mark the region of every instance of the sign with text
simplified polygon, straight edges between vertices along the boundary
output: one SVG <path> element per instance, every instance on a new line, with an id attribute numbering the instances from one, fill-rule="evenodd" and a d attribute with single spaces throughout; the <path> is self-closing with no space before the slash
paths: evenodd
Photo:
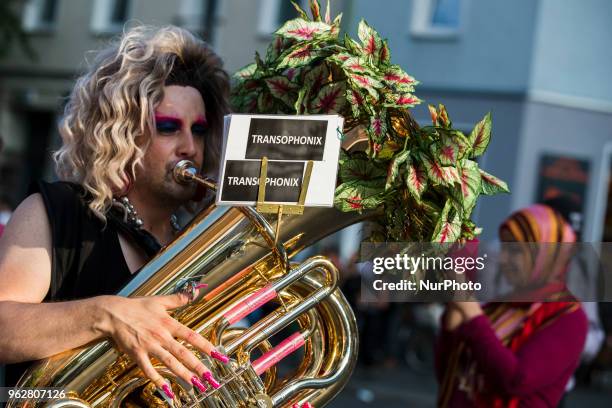
<path id="1" fill-rule="evenodd" d="M 324 206 L 331 207 L 333 203 L 341 140 L 338 136 L 342 133 L 343 118 L 337 115 L 253 115 L 233 114 L 225 116 L 225 140 L 219 178 L 221 182 L 217 194 L 217 204 L 225 205 L 255 205 L 257 198 L 262 157 L 268 157 L 268 163 L 265 200 L 268 203 L 287 204 L 297 204 L 307 161 L 313 160 L 313 167 L 304 206 Z"/>

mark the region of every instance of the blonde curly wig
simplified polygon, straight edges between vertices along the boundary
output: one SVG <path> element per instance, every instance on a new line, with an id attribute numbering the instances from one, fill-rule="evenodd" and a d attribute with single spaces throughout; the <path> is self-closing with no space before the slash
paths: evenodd
<path id="1" fill-rule="evenodd" d="M 210 175 L 216 173 L 221 147 L 223 117 L 229 110 L 227 99 L 229 91 L 229 77 L 222 67 L 222 61 L 205 43 L 186 30 L 173 26 L 158 28 L 139 26 L 128 31 L 116 42 L 99 52 L 87 72 L 78 79 L 66 105 L 60 129 L 64 145 L 54 154 L 58 174 L 61 179 L 81 184 L 91 198 L 88 202 L 90 208 L 98 217 L 105 219 L 104 215 L 111 205 L 113 195 L 125 190 L 135 177 L 135 169 L 140 163 L 146 151 L 149 131 L 154 128 L 154 110 L 163 100 L 163 87 L 167 85 L 191 86 L 199 90 L 205 103 L 210 130 L 205 146 L 204 173 Z"/>

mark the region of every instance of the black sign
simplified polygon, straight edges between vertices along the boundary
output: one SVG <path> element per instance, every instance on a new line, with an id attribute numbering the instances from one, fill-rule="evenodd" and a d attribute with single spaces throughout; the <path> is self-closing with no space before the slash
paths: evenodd
<path id="1" fill-rule="evenodd" d="M 226 163 L 221 200 L 226 201 L 257 202 L 261 161 L 228 160 Z M 267 178 L 265 197 L 265 202 L 298 202 L 304 170 L 305 162 L 268 161 Z"/>
<path id="2" fill-rule="evenodd" d="M 308 160 L 321 161 L 323 157 L 328 121 L 324 120 L 303 120 L 260 118 L 251 118 L 245 159 L 260 159 L 265 156 L 269 159 L 296 160 Z"/>

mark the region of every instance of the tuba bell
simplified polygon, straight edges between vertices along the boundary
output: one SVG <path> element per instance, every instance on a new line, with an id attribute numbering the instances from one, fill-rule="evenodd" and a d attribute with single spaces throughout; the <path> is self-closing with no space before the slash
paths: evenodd
<path id="1" fill-rule="evenodd" d="M 279 407 L 309 402 L 319 407 L 331 400 L 345 385 L 355 365 L 358 345 L 355 317 L 347 301 L 338 288 L 338 270 L 327 258 L 314 256 L 298 264 L 290 260 L 299 252 L 327 235 L 366 218 L 368 214 L 342 213 L 334 209 L 306 208 L 302 216 L 285 215 L 278 237 L 274 217 L 263 216 L 251 207 L 217 207 L 213 205 L 196 216 L 177 238 L 147 264 L 118 294 L 122 296 L 149 296 L 167 294 L 196 281 L 209 285 L 192 303 L 173 312 L 174 318 L 207 338 L 231 359 L 227 366 L 194 351 L 213 372 L 222 387 L 201 393 L 175 376 L 154 358 L 152 364 L 170 383 L 175 394 L 174 405 L 181 407 Z M 114 347 L 112 341 L 104 340 L 39 361 L 24 374 L 16 387 L 55 387 L 61 391 L 60 398 L 44 401 L 10 400 L 6 407 L 113 407 L 166 406 L 165 402 L 137 365 Z M 211 190 L 215 184 L 199 176 L 191 163 L 184 161 L 175 166 L 174 177 L 178 183 L 196 183 Z M 270 304 L 273 311 L 249 327 L 240 327 L 235 324 L 265 305 Z M 291 354 L 299 360 L 288 374 L 280 375 L 277 364 Z M 273 346 L 270 337 L 284 335 L 283 340 Z"/>

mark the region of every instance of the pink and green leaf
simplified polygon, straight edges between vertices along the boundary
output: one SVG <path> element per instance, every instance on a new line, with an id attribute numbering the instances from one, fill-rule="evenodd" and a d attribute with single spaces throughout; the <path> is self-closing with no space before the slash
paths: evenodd
<path id="1" fill-rule="evenodd" d="M 486 149 L 490 141 L 492 125 L 491 113 L 489 111 L 485 116 L 480 122 L 478 122 L 468 137 L 472 150 L 471 156 L 476 157 L 482 155 Z"/>
<path id="2" fill-rule="evenodd" d="M 421 100 L 415 96 L 407 93 L 408 94 L 399 94 L 401 95 L 393 94 L 387 94 L 385 99 L 387 100 L 384 104 L 385 107 L 408 108 L 414 107 L 416 105 L 421 103 Z"/>
<path id="3" fill-rule="evenodd" d="M 409 191 L 418 202 L 421 198 L 427 186 L 427 174 L 424 168 L 418 161 L 414 160 L 408 160 L 407 165 L 406 184 Z"/>
<path id="4" fill-rule="evenodd" d="M 374 141 L 380 141 L 386 136 L 387 130 L 387 116 L 385 110 L 381 110 L 379 113 L 370 117 L 370 125 L 368 129 L 368 133 Z"/>
<path id="5" fill-rule="evenodd" d="M 396 88 L 400 91 L 405 92 L 411 92 L 414 90 L 414 86 L 419 83 L 413 77 L 409 75 L 398 66 L 394 65 L 383 74 L 383 81 L 388 85 L 392 87 Z"/>
<path id="6" fill-rule="evenodd" d="M 422 160 L 426 170 L 429 181 L 430 179 L 434 184 L 443 185 L 451 185 L 456 182 L 459 182 L 459 176 L 458 172 L 456 168 L 451 166 L 444 166 L 440 163 L 430 158 L 428 155 L 421 153 L 420 156 Z"/>
<path id="7" fill-rule="evenodd" d="M 323 113 L 340 113 L 346 102 L 345 94 L 346 90 L 346 86 L 344 82 L 338 82 L 325 85 L 320 90 L 316 98 L 313 100 L 312 105 L 316 112 Z"/>
<path id="8" fill-rule="evenodd" d="M 346 70 L 354 73 L 361 74 L 371 74 L 371 71 L 367 65 L 367 62 L 361 58 L 354 57 L 350 57 L 343 62 L 342 67 Z"/>
<path id="9" fill-rule="evenodd" d="M 374 64 L 377 65 L 380 55 L 380 51 L 382 47 L 382 41 L 380 37 L 376 31 L 367 24 L 365 20 L 361 20 L 358 27 L 358 36 L 361 41 L 364 54 L 364 56 Z"/>
<path id="10" fill-rule="evenodd" d="M 482 179 L 481 184 L 481 192 L 486 195 L 492 195 L 500 193 L 509 193 L 510 191 L 506 183 L 498 178 L 486 172 L 481 169 L 479 169 L 480 174 Z"/>
<path id="11" fill-rule="evenodd" d="M 364 107 L 366 102 L 365 96 L 358 91 L 354 89 L 349 88 L 346 93 L 346 98 L 351 107 L 352 111 L 354 117 L 359 117 L 361 112 L 362 107 Z"/>
<path id="12" fill-rule="evenodd" d="M 318 21 L 307 21 L 301 18 L 297 18 L 286 22 L 280 29 L 275 32 L 276 35 L 300 41 L 309 41 L 320 37 L 329 36 L 331 28 L 329 25 Z"/>
<path id="13" fill-rule="evenodd" d="M 475 204 L 481 190 L 481 175 L 479 171 L 478 164 L 475 162 L 470 160 L 466 160 L 462 163 L 462 167 L 459 173 L 460 177 L 460 201 L 465 211 L 469 211 Z"/>
<path id="14" fill-rule="evenodd" d="M 459 238 L 461 231 L 461 220 L 457 213 L 453 211 L 453 215 L 450 210 L 453 210 L 452 201 L 448 199 L 440 214 L 433 233 L 432 242 L 447 243 L 455 242 Z"/>
<path id="15" fill-rule="evenodd" d="M 298 86 L 290 81 L 286 77 L 282 76 L 277 76 L 270 78 L 266 79 L 265 81 L 270 92 L 274 97 L 281 100 L 290 107 L 293 107 L 294 103 L 294 92 L 297 90 Z"/>
<path id="16" fill-rule="evenodd" d="M 389 49 L 387 40 L 383 40 L 382 43 L 380 50 L 379 58 L 379 64 L 382 65 L 386 65 L 390 64 L 390 51 Z"/>
<path id="17" fill-rule="evenodd" d="M 282 68 L 295 67 L 303 66 L 309 63 L 315 59 L 319 56 L 318 52 L 314 49 L 311 43 L 302 44 L 304 43 L 298 43 L 297 46 L 292 47 L 286 55 L 278 66 L 278 68 Z"/>
<path id="18" fill-rule="evenodd" d="M 348 76 L 351 82 L 358 88 L 365 89 L 375 100 L 378 99 L 378 92 L 375 90 L 378 88 L 382 88 L 383 87 L 382 83 L 375 79 L 367 75 L 360 74 L 354 73 L 349 73 Z"/>
<path id="19" fill-rule="evenodd" d="M 410 150 L 405 150 L 393 158 L 388 166 L 388 170 L 387 175 L 385 186 L 385 190 L 388 190 L 397 184 L 399 178 L 401 166 L 408 160 L 410 154 Z"/>
<path id="20" fill-rule="evenodd" d="M 377 188 L 373 188 L 365 185 L 353 183 L 344 183 L 337 187 L 335 192 L 334 203 L 335 207 L 344 212 L 357 211 L 376 208 L 384 202 L 384 195 L 381 189 Z"/>

